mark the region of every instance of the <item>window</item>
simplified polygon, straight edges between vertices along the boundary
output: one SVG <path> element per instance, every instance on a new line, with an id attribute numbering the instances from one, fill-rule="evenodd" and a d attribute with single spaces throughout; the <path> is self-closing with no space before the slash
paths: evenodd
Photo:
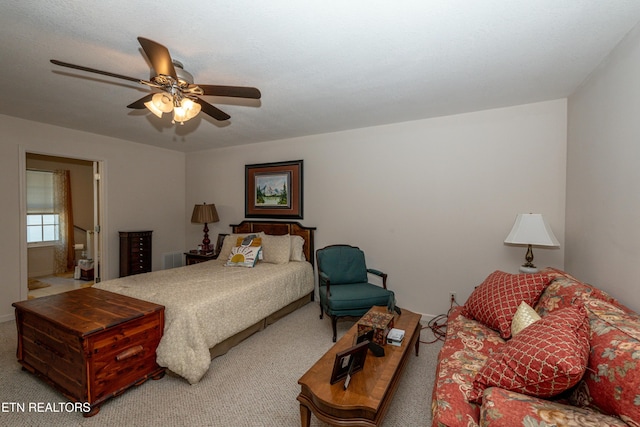
<path id="1" fill-rule="evenodd" d="M 59 214 L 27 214 L 27 243 L 51 242 L 59 240 Z"/>
<path id="2" fill-rule="evenodd" d="M 54 183 L 53 172 L 32 170 L 27 170 L 26 178 L 27 186 L 27 243 L 31 244 L 36 243 L 57 242 L 60 238 L 60 222 L 59 213 L 55 212 L 54 199 Z"/>

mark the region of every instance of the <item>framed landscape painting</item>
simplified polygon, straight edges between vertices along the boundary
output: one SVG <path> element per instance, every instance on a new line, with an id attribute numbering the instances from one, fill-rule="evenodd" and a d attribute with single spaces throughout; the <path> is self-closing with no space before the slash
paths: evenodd
<path id="1" fill-rule="evenodd" d="M 303 160 L 292 161 L 246 165 L 245 170 L 245 218 L 276 218 L 303 219 Z"/>

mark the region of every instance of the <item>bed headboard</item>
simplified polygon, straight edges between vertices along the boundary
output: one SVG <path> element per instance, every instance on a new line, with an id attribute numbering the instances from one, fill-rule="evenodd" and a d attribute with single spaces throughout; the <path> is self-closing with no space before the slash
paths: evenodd
<path id="1" fill-rule="evenodd" d="M 263 232 L 272 235 L 297 235 L 303 237 L 304 241 L 304 253 L 307 260 L 313 265 L 315 260 L 314 245 L 314 235 L 315 227 L 306 227 L 297 222 L 271 221 L 243 221 L 239 224 L 231 224 L 233 233 L 254 233 Z"/>

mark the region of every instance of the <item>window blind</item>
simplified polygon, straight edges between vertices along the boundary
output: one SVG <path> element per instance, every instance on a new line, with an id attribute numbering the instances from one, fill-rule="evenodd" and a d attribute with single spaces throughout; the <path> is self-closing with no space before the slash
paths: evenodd
<path id="1" fill-rule="evenodd" d="M 54 188 L 53 173 L 48 171 L 28 170 L 26 172 L 27 198 L 27 214 L 42 213 L 54 213 Z"/>

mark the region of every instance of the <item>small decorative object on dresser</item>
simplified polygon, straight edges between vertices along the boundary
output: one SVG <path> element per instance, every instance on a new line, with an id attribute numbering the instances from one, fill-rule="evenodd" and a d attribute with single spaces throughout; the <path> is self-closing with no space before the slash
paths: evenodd
<path id="1" fill-rule="evenodd" d="M 152 270 L 152 231 L 129 231 L 131 232 L 120 231 L 120 277 L 149 272 Z"/>
<path id="2" fill-rule="evenodd" d="M 104 401 L 121 393 L 133 385 L 140 385 L 149 378 L 160 379 L 166 370 L 156 363 L 156 349 L 163 334 L 164 324 L 164 306 L 98 289 L 89 287 L 44 297 L 14 303 L 18 338 L 17 358 L 25 370 L 37 375 L 72 400 L 90 404 L 90 410 L 83 413 L 85 417 L 95 415 Z"/>

